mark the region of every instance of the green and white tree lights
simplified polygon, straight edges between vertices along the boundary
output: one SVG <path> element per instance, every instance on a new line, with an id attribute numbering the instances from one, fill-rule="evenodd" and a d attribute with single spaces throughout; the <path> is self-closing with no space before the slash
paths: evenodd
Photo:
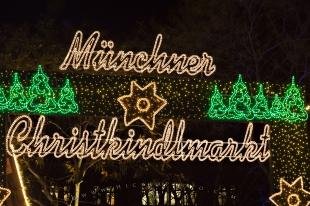
<path id="1" fill-rule="evenodd" d="M 18 73 L 14 73 L 13 75 L 13 79 L 12 83 L 10 87 L 8 101 L 8 107 L 7 109 L 11 112 L 19 112 L 26 111 L 27 109 L 27 99 L 25 95 L 25 90 L 20 80 Z"/>
<path id="2" fill-rule="evenodd" d="M 239 75 L 237 81 L 233 84 L 231 93 L 228 99 L 224 99 L 222 94 L 219 90 L 217 84 L 215 86 L 210 99 L 208 112 L 204 115 L 208 118 L 218 120 L 238 120 L 242 121 L 263 120 L 276 120 L 294 122 L 306 121 L 308 117 L 300 89 L 297 85 L 293 76 L 292 81 L 288 86 L 284 93 L 284 97 L 280 97 L 277 93 L 271 101 L 267 99 L 264 93 L 264 89 L 262 84 L 259 84 L 255 96 L 250 96 L 246 85 L 243 81 L 241 75 Z"/>
<path id="3" fill-rule="evenodd" d="M 219 90 L 217 85 L 215 85 L 214 88 L 211 98 L 211 101 L 212 103 L 209 108 L 208 113 L 207 113 L 210 118 L 215 118 L 213 119 L 222 118 L 225 116 L 227 108 L 226 107 L 224 104 L 223 96 L 221 92 Z"/>
<path id="4" fill-rule="evenodd" d="M 69 79 L 66 79 L 64 87 L 60 89 L 59 97 L 57 97 L 58 92 L 55 92 L 52 88 L 49 83 L 49 77 L 45 74 L 41 65 L 39 65 L 37 70 L 31 80 L 30 86 L 26 90 L 20 80 L 18 73 L 14 73 L 10 87 L 7 96 L 4 88 L 0 86 L 0 112 L 20 113 L 45 114 L 71 114 L 78 113 L 78 106 L 75 100 L 74 90 L 71 85 Z"/>
<path id="5" fill-rule="evenodd" d="M 270 117 L 270 113 L 268 105 L 268 103 L 267 99 L 264 94 L 263 85 L 261 84 L 259 84 L 258 92 L 256 96 L 255 97 L 255 103 L 252 109 L 254 117 L 254 118 L 261 119 L 269 119 Z"/>
<path id="6" fill-rule="evenodd" d="M 73 89 L 70 83 L 70 80 L 68 79 L 65 80 L 65 84 L 62 88 L 60 92 L 60 97 L 58 101 L 58 104 L 59 110 L 62 114 L 73 113 L 77 113 L 78 111 L 78 106 L 76 102 L 75 101 L 75 94 Z"/>
<path id="7" fill-rule="evenodd" d="M 303 99 L 302 93 L 293 76 L 291 83 L 287 87 L 283 95 L 277 94 L 270 98 L 266 96 L 263 85 L 259 83 L 255 94 L 250 94 L 248 86 L 243 80 L 241 75 L 239 75 L 237 81 L 232 85 L 232 89 L 229 97 L 225 97 L 216 84 L 211 94 L 207 110 L 205 111 L 204 116 L 210 119 L 219 120 L 249 121 L 256 120 L 275 120 L 293 122 L 306 121 L 308 116 Z M 75 98 L 75 92 L 71 84 L 69 79 L 66 79 L 62 88 L 56 90 L 51 87 L 48 76 L 43 70 L 42 66 L 39 65 L 37 70 L 31 79 L 29 87 L 26 87 L 22 84 L 18 73 L 13 73 L 12 81 L 9 88 L 0 86 L 0 113 L 8 112 L 13 113 L 52 114 L 61 114 L 65 115 L 79 113 L 79 108 Z"/>
<path id="8" fill-rule="evenodd" d="M 28 103 L 28 110 L 39 114 L 44 114 L 57 113 L 58 109 L 57 108 L 57 104 L 55 100 L 55 95 L 52 88 L 51 88 L 49 84 L 49 80 L 48 76 L 44 73 L 42 68 L 39 64 L 37 71 L 31 80 L 31 84 L 28 91 L 29 100 Z"/>
<path id="9" fill-rule="evenodd" d="M 233 85 L 232 93 L 229 98 L 229 102 L 227 110 L 226 115 L 229 119 L 233 119 L 237 120 L 244 119 L 250 120 L 253 119 L 253 113 L 251 109 L 251 98 L 248 92 L 247 85 L 243 82 L 241 74 L 240 76 L 239 74 L 237 82 Z"/>
<path id="10" fill-rule="evenodd" d="M 284 106 L 283 102 L 280 97 L 276 94 L 272 102 L 270 110 L 270 115 L 271 119 L 278 120 L 284 119 L 286 116 L 286 110 Z"/>
<path id="11" fill-rule="evenodd" d="M 300 89 L 297 86 L 295 82 L 295 78 L 293 77 L 292 76 L 292 81 L 285 92 L 284 100 L 283 101 L 286 111 L 286 117 L 284 117 L 290 121 L 294 122 L 302 120 L 303 121 L 307 120 L 308 115 L 307 114 L 305 107 L 305 106 L 301 93 Z"/>

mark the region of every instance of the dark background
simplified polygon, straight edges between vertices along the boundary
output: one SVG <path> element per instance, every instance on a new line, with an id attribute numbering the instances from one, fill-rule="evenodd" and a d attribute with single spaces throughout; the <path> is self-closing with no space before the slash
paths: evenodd
<path id="1" fill-rule="evenodd" d="M 202 0 L 188 1 L 184 0 L 150 1 L 135 0 L 131 1 L 79 1 L 44 0 L 36 1 L 4 1 L 0 7 L 0 66 L 11 69 L 35 69 L 39 62 L 49 69 L 57 69 L 65 55 L 76 30 L 82 30 L 86 36 L 97 30 L 102 31 L 102 38 L 114 40 L 117 48 L 137 50 L 150 50 L 158 33 L 163 33 L 164 39 L 161 49 L 170 52 L 193 54 L 205 51 L 214 58 L 217 69 L 214 78 L 229 79 L 241 72 L 249 81 L 289 82 L 291 76 L 296 74 L 298 82 L 309 86 L 310 74 L 309 64 L 310 26 L 309 1 L 303 0 L 262 1 L 252 0 L 226 0 L 220 1 L 212 0 L 206 1 Z"/>
<path id="2" fill-rule="evenodd" d="M 199 54 L 204 51 L 213 57 L 218 70 L 209 79 L 219 79 L 225 81 L 233 81 L 240 72 L 246 81 L 251 82 L 258 81 L 284 84 L 290 82 L 291 76 L 295 75 L 299 84 L 305 87 L 306 104 L 309 105 L 310 95 L 308 91 L 310 84 L 310 0 L 278 0 L 274 1 L 266 0 L 169 0 L 147 1 L 138 0 L 128 1 L 115 0 L 111 1 L 81 1 L 67 0 L 15 1 L 2 1 L 0 7 L 0 69 L 34 70 L 40 63 L 48 70 L 57 71 L 67 51 L 76 30 L 82 30 L 86 37 L 96 30 L 100 31 L 103 38 L 114 41 L 116 45 L 115 50 L 120 49 L 138 51 L 143 50 L 150 51 L 157 33 L 162 33 L 164 38 L 161 51 L 191 54 Z M 246 178 L 242 179 L 242 172 L 237 170 L 244 167 L 233 166 L 235 170 L 226 177 L 230 177 L 236 172 L 245 186 L 250 181 Z M 268 194 L 263 183 L 263 201 L 265 205 Z M 257 165 L 250 165 L 248 172 L 257 171 Z M 218 165 L 214 165 L 216 173 L 224 168 Z M 191 173 L 191 167 L 187 166 L 185 173 Z M 257 176 L 258 186 L 260 180 L 266 178 Z M 136 169 L 134 164 L 127 171 Z M 203 169 L 197 172 L 202 177 Z M 231 179 L 234 183 L 240 181 L 237 179 Z M 228 164 L 224 167 L 228 168 L 232 165 Z M 208 178 L 212 177 L 212 170 Z"/>

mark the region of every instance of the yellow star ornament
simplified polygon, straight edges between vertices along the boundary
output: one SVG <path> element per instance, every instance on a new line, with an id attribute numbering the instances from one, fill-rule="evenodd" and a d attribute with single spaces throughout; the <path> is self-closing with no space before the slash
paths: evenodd
<path id="1" fill-rule="evenodd" d="M 2 206 L 7 198 L 10 196 L 11 192 L 9 189 L 0 187 L 0 206 Z"/>
<path id="2" fill-rule="evenodd" d="M 281 177 L 280 182 L 280 192 L 276 193 L 269 197 L 270 201 L 277 206 L 309 206 L 310 204 L 310 192 L 307 191 L 303 189 L 303 182 L 302 177 L 298 177 L 292 184 L 290 184 L 283 179 Z"/>
<path id="3" fill-rule="evenodd" d="M 138 120 L 142 121 L 150 130 L 153 130 L 155 125 L 155 116 L 167 103 L 167 101 L 156 94 L 157 89 L 156 88 L 156 83 L 152 82 L 144 87 L 139 86 L 135 81 L 131 81 L 130 94 L 122 96 L 117 99 L 122 106 L 125 111 L 124 116 L 124 120 L 125 126 L 128 126 L 134 122 Z"/>

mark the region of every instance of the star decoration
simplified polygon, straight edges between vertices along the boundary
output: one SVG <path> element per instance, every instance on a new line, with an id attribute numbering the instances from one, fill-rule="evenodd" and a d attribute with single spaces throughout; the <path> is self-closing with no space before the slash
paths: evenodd
<path id="1" fill-rule="evenodd" d="M 130 94 L 122 96 L 117 99 L 122 106 L 125 111 L 124 120 L 125 126 L 128 126 L 134 122 L 138 120 L 142 121 L 150 130 L 153 130 L 155 125 L 155 117 L 158 112 L 167 104 L 167 101 L 156 94 L 156 83 L 152 82 L 147 85 L 143 88 L 134 81 L 132 80 L 130 88 Z"/>
<path id="2" fill-rule="evenodd" d="M 269 197 L 270 201 L 277 206 L 306 206 L 310 205 L 310 192 L 307 191 L 303 189 L 303 181 L 302 177 L 298 177 L 292 184 L 290 184 L 283 179 L 281 177 L 280 182 L 280 192 L 276 193 Z"/>
<path id="3" fill-rule="evenodd" d="M 0 187 L 0 206 L 2 206 L 7 198 L 10 196 L 11 192 L 10 190 L 6 188 Z"/>

